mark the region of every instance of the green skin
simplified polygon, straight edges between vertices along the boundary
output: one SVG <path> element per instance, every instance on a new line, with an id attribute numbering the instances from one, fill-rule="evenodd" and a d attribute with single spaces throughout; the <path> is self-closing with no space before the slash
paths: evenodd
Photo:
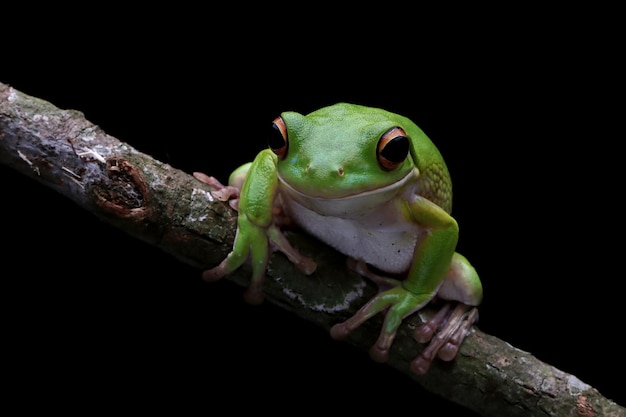
<path id="1" fill-rule="evenodd" d="M 463 339 L 478 316 L 475 308 L 482 300 L 482 287 L 476 271 L 464 257 L 455 252 L 458 238 L 458 224 L 450 214 L 452 197 L 450 176 L 442 156 L 428 137 L 409 119 L 383 110 L 339 102 L 306 115 L 285 111 L 278 120 L 287 144 L 285 152 L 269 149 L 261 151 L 253 162 L 244 165 L 231 174 L 227 188 L 215 180 L 211 181 L 225 199 L 236 197 L 231 203 L 239 212 L 237 233 L 233 249 L 220 265 L 203 273 L 205 280 L 216 280 L 236 270 L 247 260 L 251 261 L 253 275 L 245 296 L 249 303 L 260 303 L 263 299 L 262 284 L 273 247 L 281 251 L 307 275 L 315 271 L 315 262 L 297 252 L 282 234 L 280 227 L 288 219 L 350 257 L 356 270 L 379 285 L 380 291 L 351 318 L 331 328 L 331 336 L 342 340 L 366 320 L 380 312 L 386 315 L 378 340 L 370 351 L 372 359 L 385 362 L 397 330 L 404 318 L 420 310 L 435 298 L 449 302 L 429 321 L 416 330 L 415 340 L 429 344 L 412 363 L 412 371 L 424 375 L 436 355 L 448 361 L 454 358 Z M 409 137 L 408 154 L 390 168 L 381 163 L 377 150 L 382 135 L 397 126 Z M 379 239 L 370 254 L 355 243 L 373 234 Z M 398 248 L 403 248 L 404 256 L 394 256 Z M 368 269 L 369 263 L 377 267 L 377 274 Z M 342 238 L 352 233 L 355 237 L 353 241 Z M 381 270 L 395 277 L 380 276 Z"/>

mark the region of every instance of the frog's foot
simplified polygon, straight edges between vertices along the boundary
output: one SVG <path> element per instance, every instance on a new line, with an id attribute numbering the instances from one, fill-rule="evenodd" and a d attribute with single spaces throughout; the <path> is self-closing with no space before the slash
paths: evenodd
<path id="1" fill-rule="evenodd" d="M 337 340 L 343 340 L 364 322 L 376 314 L 384 311 L 385 317 L 379 336 L 375 344 L 371 347 L 369 352 L 372 359 L 378 362 L 384 363 L 388 360 L 390 348 L 395 338 L 397 330 L 401 323 L 403 318 L 423 307 L 432 297 L 432 295 L 418 295 L 410 292 L 400 286 L 397 286 L 386 291 L 381 292 L 374 297 L 356 312 L 352 317 L 341 323 L 335 325 L 330 329 L 331 337 Z"/>
<path id="2" fill-rule="evenodd" d="M 193 176 L 200 181 L 214 188 L 216 190 L 211 191 L 211 195 L 220 201 L 229 201 L 229 204 L 233 209 L 238 210 L 238 206 L 240 187 L 228 185 L 223 185 L 219 180 L 212 176 L 209 176 L 200 172 L 194 172 Z"/>
<path id="3" fill-rule="evenodd" d="M 250 282 L 243 295 L 244 300 L 249 304 L 258 305 L 262 303 L 264 299 L 264 296 L 262 290 L 262 285 L 265 278 L 265 268 L 267 265 L 267 260 L 262 259 L 258 264 L 257 268 L 253 268 L 253 274 Z M 237 269 L 243 262 L 237 255 L 238 254 L 232 252 L 217 266 L 202 272 L 202 278 L 208 282 L 215 282 Z"/>
<path id="4" fill-rule="evenodd" d="M 249 220 L 245 214 L 240 214 L 238 218 L 238 228 L 232 250 L 218 265 L 210 269 L 203 271 L 202 278 L 206 281 L 212 282 L 220 279 L 236 270 L 247 261 L 249 261 L 252 269 L 252 274 L 250 283 L 244 295 L 244 300 L 251 304 L 260 304 L 263 300 L 262 285 L 265 278 L 265 272 L 268 264 L 270 252 L 270 241 L 268 233 L 266 229 L 259 227 Z"/>
<path id="5" fill-rule="evenodd" d="M 421 375 L 426 373 L 430 367 L 435 356 L 445 361 L 450 361 L 456 357 L 460 346 L 467 334 L 470 328 L 478 319 L 478 308 L 461 303 L 457 303 L 451 311 L 451 302 L 446 302 L 436 314 L 429 320 L 417 328 L 414 333 L 414 338 L 420 343 L 429 343 L 420 354 L 411 362 L 411 368 L 414 373 Z"/>
<path id="6" fill-rule="evenodd" d="M 225 259 L 218 265 L 210 269 L 202 271 L 202 279 L 209 282 L 215 282 L 235 271 L 238 267 L 244 263 L 248 255 L 247 249 L 245 252 L 231 251 Z M 263 300 L 263 295 L 261 289 L 265 275 L 264 268 L 267 264 L 267 258 L 262 258 L 255 269 L 253 266 L 253 275 L 250 283 L 244 294 L 245 301 L 251 304 L 260 304 Z"/>
<path id="7" fill-rule="evenodd" d="M 219 265 L 213 268 L 202 271 L 202 279 L 208 282 L 213 282 L 217 281 L 223 277 L 228 274 L 227 259 L 224 259 Z"/>
<path id="8" fill-rule="evenodd" d="M 249 233 L 237 233 L 233 249 L 220 264 L 210 269 L 203 271 L 202 277 L 205 281 L 214 282 L 233 272 L 241 266 L 244 262 L 249 261 L 252 268 L 252 275 L 250 283 L 244 294 L 245 301 L 251 304 L 261 304 L 264 298 L 262 288 L 269 259 L 270 253 L 276 250 L 283 252 L 294 265 L 305 274 L 310 275 L 316 270 L 316 263 L 310 258 L 300 254 L 290 243 L 277 226 L 273 225 L 266 229 L 249 226 L 246 216 L 240 216 L 240 224 Z"/>

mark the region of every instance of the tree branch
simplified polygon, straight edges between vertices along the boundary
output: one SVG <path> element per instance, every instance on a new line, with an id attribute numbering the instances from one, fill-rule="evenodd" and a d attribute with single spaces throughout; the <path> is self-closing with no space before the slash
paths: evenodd
<path id="1" fill-rule="evenodd" d="M 0 82 L 0 158 L 1 162 L 57 191 L 107 222 L 195 267 L 204 268 L 216 265 L 230 250 L 236 226 L 236 213 L 225 204 L 212 199 L 209 187 L 187 174 L 156 160 L 107 134 L 76 111 L 59 109 L 47 102 L 24 94 Z M 423 387 L 484 416 L 565 416 L 626 416 L 626 409 L 601 395 L 597 390 L 578 379 L 475 327 L 463 344 L 458 357 L 453 363 L 436 362 L 426 376 L 412 375 L 408 364 L 421 348 L 411 337 L 412 331 L 419 323 L 417 316 L 405 320 L 391 351 L 389 365 L 406 374 Z M 350 316 L 376 292 L 371 283 L 350 271 L 345 265 L 344 257 L 306 235 L 293 232 L 288 236 L 302 252 L 315 258 L 319 267 L 313 278 L 301 275 L 280 253 L 272 256 L 265 291 L 267 300 L 327 329 Z M 379 317 L 367 322 L 350 337 L 349 342 L 360 349 L 367 350 L 376 339 L 381 322 Z M 246 267 L 228 278 L 242 286 L 246 285 L 250 272 Z"/>

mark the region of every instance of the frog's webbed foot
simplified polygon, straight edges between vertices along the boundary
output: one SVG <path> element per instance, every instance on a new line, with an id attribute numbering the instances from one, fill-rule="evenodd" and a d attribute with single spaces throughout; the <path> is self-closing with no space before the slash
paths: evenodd
<path id="1" fill-rule="evenodd" d="M 377 274 L 371 270 L 365 262 L 351 258 L 347 258 L 348 267 L 360 275 L 369 279 L 377 285 L 379 294 L 362 307 L 353 317 L 331 328 L 331 336 L 335 339 L 340 340 L 344 339 L 361 324 L 379 312 L 383 312 L 385 316 L 385 323 L 377 341 L 371 348 L 369 352 L 373 360 L 383 363 L 387 361 L 390 348 L 394 340 L 397 329 L 403 317 L 411 313 L 402 308 L 392 306 L 399 303 L 403 297 L 411 298 L 401 287 L 401 281 L 387 276 Z"/>
<path id="2" fill-rule="evenodd" d="M 445 361 L 450 361 L 456 357 L 460 346 L 467 335 L 470 328 L 478 319 L 478 308 L 461 303 L 457 303 L 452 310 L 452 302 L 446 302 L 434 316 L 415 330 L 414 335 L 415 340 L 421 343 L 429 343 L 415 359 L 411 362 L 411 368 L 414 373 L 422 375 L 427 372 L 436 356 Z"/>
<path id="3" fill-rule="evenodd" d="M 428 302 L 432 297 L 432 295 L 420 295 L 414 294 L 408 291 L 401 286 L 397 286 L 388 290 L 379 293 L 357 311 L 352 317 L 341 323 L 335 325 L 330 329 L 331 337 L 337 340 L 345 339 L 352 332 L 368 319 L 380 312 L 385 312 L 385 317 L 378 339 L 371 348 L 369 352 L 372 359 L 378 362 L 384 363 L 388 360 L 389 352 L 396 335 L 397 330 L 404 318 L 420 308 Z"/>

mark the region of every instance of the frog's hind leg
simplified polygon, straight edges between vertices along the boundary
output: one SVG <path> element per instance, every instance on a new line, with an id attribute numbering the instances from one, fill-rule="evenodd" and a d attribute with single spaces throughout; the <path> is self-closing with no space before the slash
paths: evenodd
<path id="1" fill-rule="evenodd" d="M 455 253 L 450 269 L 440 287 L 437 296 L 438 301 L 443 301 L 443 304 L 434 316 L 427 320 L 415 330 L 414 337 L 416 341 L 428 344 L 411 365 L 413 371 L 418 374 L 425 374 L 436 356 L 445 361 L 451 361 L 457 354 L 461 344 L 467 335 L 472 325 L 478 321 L 478 310 L 476 306 L 482 301 L 482 286 L 475 270 L 462 255 Z"/>
<path id="2" fill-rule="evenodd" d="M 432 303 L 433 307 L 440 305 L 439 310 L 415 330 L 414 337 L 417 342 L 427 344 L 418 357 L 411 362 L 411 369 L 417 374 L 426 374 L 436 356 L 445 361 L 452 361 L 456 356 L 461 344 L 472 326 L 478 319 L 478 310 L 474 306 L 479 304 L 482 298 L 482 287 L 474 268 L 460 255 L 455 253 L 450 270 L 438 290 L 435 300 L 442 303 Z M 386 361 L 401 319 L 419 310 L 431 300 L 431 296 L 407 303 L 395 304 L 401 295 L 396 291 L 401 285 L 401 281 L 393 278 L 375 273 L 363 261 L 349 260 L 349 266 L 356 272 L 374 282 L 379 288 L 379 294 L 360 309 L 354 316 L 342 323 L 332 326 L 331 335 L 336 339 L 343 339 L 362 323 L 379 312 L 385 315 L 383 328 L 376 343 L 370 350 L 370 357 L 379 362 Z"/>

